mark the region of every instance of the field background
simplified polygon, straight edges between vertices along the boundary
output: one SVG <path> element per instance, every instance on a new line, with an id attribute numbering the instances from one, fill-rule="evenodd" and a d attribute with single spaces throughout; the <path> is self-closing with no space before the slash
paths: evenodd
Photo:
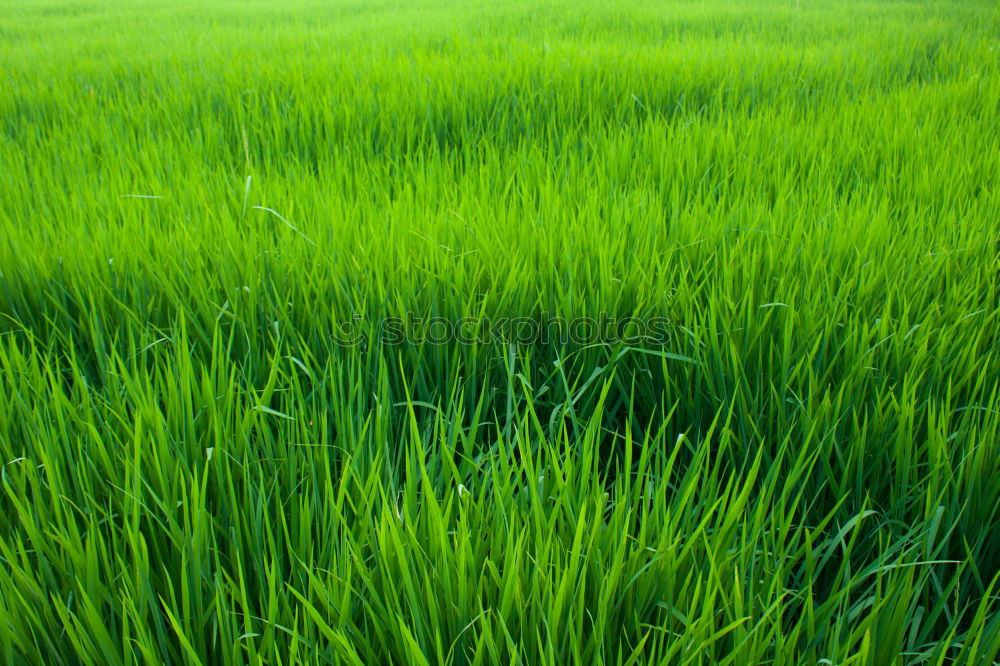
<path id="1" fill-rule="evenodd" d="M 1000 658 L 1000 13 L 989 0 L 580 2 L 24 1 L 0 0 L 0 659 L 6 663 L 683 664 L 989 664 Z M 378 322 L 410 313 L 448 318 L 558 315 L 668 318 L 666 344 L 379 344 Z M 338 346 L 332 334 L 360 314 L 365 342 Z"/>

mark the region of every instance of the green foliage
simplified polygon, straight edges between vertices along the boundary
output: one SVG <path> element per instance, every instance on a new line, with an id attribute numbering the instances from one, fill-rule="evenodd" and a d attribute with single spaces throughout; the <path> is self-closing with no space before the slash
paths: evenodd
<path id="1" fill-rule="evenodd" d="M 0 661 L 15 664 L 991 664 L 1000 659 L 1000 14 L 989 1 L 801 0 L 418 2 L 0 1 Z M 601 317 L 668 321 L 661 343 L 385 342 L 380 323 L 409 313 L 420 318 Z M 358 345 L 335 340 L 354 321 Z"/>

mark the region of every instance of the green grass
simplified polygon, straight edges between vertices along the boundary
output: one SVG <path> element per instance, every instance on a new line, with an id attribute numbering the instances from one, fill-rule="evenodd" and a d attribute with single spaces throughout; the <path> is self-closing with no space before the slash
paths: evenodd
<path id="1" fill-rule="evenodd" d="M 445 1 L 0 1 L 0 662 L 15 664 L 995 664 L 1000 655 L 1000 12 L 990 0 Z M 425 318 L 608 317 L 670 322 L 660 343 L 389 343 L 379 338 L 380 321 L 408 315 Z M 353 320 L 365 339 L 348 347 L 334 339 Z"/>

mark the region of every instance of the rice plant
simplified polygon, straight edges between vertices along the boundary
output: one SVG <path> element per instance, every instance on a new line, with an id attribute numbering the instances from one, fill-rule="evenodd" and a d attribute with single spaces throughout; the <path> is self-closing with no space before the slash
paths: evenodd
<path id="1" fill-rule="evenodd" d="M 990 0 L 672 0 L 476 2 L 472 0 L 182 0 L 0 0 L 0 661 L 12 664 L 993 664 L 1000 658 L 1000 14 Z"/>

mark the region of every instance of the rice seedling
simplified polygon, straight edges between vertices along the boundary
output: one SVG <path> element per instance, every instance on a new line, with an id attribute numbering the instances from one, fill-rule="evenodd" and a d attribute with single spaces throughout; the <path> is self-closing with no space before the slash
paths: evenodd
<path id="1" fill-rule="evenodd" d="M 416 2 L 0 0 L 0 660 L 13 664 L 995 664 L 1000 655 L 1000 13 L 990 1 L 788 0 Z"/>

